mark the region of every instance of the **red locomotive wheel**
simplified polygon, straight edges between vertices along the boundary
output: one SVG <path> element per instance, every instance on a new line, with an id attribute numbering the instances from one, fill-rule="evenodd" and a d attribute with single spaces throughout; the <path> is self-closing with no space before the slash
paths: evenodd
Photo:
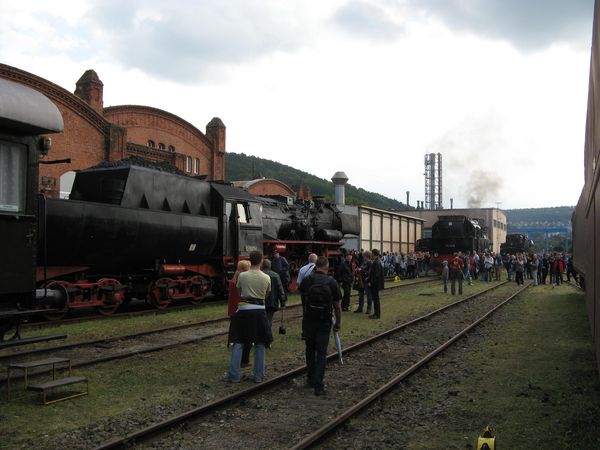
<path id="1" fill-rule="evenodd" d="M 148 299 L 151 305 L 158 309 L 164 309 L 172 302 L 176 284 L 171 278 L 160 278 L 151 284 L 149 291 Z"/>
<path id="2" fill-rule="evenodd" d="M 124 296 L 121 283 L 117 280 L 108 278 L 103 278 L 98 281 L 98 286 L 102 293 L 103 305 L 97 306 L 96 309 L 101 315 L 112 315 L 119 307 L 123 303 Z"/>
<path id="3" fill-rule="evenodd" d="M 57 311 L 44 313 L 43 316 L 46 320 L 53 321 L 60 320 L 65 317 L 69 309 L 70 298 L 69 293 L 69 283 L 65 281 L 51 281 L 46 284 L 46 287 L 49 289 L 62 290 L 64 299 L 59 305 L 55 305 L 47 307 L 47 309 L 52 309 Z"/>

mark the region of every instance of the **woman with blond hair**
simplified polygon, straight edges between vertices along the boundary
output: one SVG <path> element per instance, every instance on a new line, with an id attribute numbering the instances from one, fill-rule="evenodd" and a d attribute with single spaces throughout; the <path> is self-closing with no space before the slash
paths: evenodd
<path id="1" fill-rule="evenodd" d="M 237 282 L 239 274 L 248 271 L 251 266 L 250 260 L 240 260 L 237 265 L 236 271 L 231 279 L 228 283 L 228 316 L 231 318 L 236 312 L 241 299 L 240 296 L 240 292 L 237 287 Z M 242 357 L 242 366 L 246 366 L 249 365 L 249 357 L 252 346 L 250 345 L 244 345 Z M 231 342 L 228 336 L 228 346 Z"/>
<path id="2" fill-rule="evenodd" d="M 249 270 L 251 265 L 249 260 L 240 260 L 237 265 L 237 269 L 232 278 L 228 283 L 228 316 L 231 317 L 234 315 L 238 307 L 240 300 L 240 294 L 236 286 L 239 274 L 248 270 Z"/>

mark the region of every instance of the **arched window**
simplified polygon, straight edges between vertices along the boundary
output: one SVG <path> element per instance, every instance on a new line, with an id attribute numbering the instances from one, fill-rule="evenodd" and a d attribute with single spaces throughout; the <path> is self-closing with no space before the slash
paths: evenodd
<path id="1" fill-rule="evenodd" d="M 190 173 L 192 170 L 192 158 L 191 156 L 187 156 L 186 159 L 186 172 Z"/>
<path id="2" fill-rule="evenodd" d="M 197 158 L 195 158 L 194 165 L 194 174 L 197 175 L 199 174 L 200 170 L 200 160 Z"/>
<path id="3" fill-rule="evenodd" d="M 159 150 L 165 150 L 165 144 L 163 143 L 159 143 L 158 146 Z"/>
<path id="4" fill-rule="evenodd" d="M 175 147 L 173 145 L 169 145 L 168 147 L 168 151 L 171 152 L 175 152 Z"/>
<path id="5" fill-rule="evenodd" d="M 152 140 L 148 140 L 147 146 L 151 148 L 155 148 L 155 142 Z"/>

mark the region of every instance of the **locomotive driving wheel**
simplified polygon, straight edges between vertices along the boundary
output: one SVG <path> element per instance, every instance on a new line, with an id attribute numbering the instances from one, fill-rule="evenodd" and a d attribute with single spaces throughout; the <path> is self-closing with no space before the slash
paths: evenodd
<path id="1" fill-rule="evenodd" d="M 210 286 L 210 281 L 201 275 L 196 275 L 189 278 L 190 283 L 191 281 L 192 303 L 197 304 L 203 301 L 208 290 Z"/>
<path id="2" fill-rule="evenodd" d="M 151 305 L 158 309 L 164 309 L 172 302 L 176 284 L 171 278 L 159 278 L 150 285 L 148 299 Z"/>
<path id="3" fill-rule="evenodd" d="M 112 315 L 119 307 L 122 303 L 124 298 L 123 287 L 120 282 L 114 279 L 107 278 L 103 278 L 98 281 L 98 286 L 102 296 L 103 304 L 96 307 L 96 310 L 102 315 Z"/>
<path id="4" fill-rule="evenodd" d="M 55 321 L 60 320 L 65 317 L 68 311 L 70 299 L 68 287 L 69 287 L 69 283 L 65 281 L 51 281 L 45 285 L 48 289 L 59 290 L 63 291 L 62 299 L 59 304 L 53 304 L 52 306 L 48 306 L 47 309 L 52 309 L 57 311 L 48 312 L 43 314 L 43 317 L 47 320 L 51 321 Z"/>

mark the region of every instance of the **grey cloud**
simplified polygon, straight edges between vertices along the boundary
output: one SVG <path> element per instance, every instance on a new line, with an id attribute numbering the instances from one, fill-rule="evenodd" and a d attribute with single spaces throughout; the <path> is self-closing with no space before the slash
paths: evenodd
<path id="1" fill-rule="evenodd" d="M 591 39 L 591 32 L 594 0 L 426 0 L 410 0 L 413 7 L 443 20 L 449 26 L 491 38 L 506 40 L 519 49 L 529 51 L 542 49 L 556 42 L 565 42 L 578 46 L 590 47 Z"/>
<path id="2" fill-rule="evenodd" d="M 360 0 L 351 0 L 336 10 L 331 19 L 332 23 L 351 34 L 378 40 L 392 40 L 397 38 L 405 30 L 402 26 L 394 21 L 390 17 L 389 12 L 384 9 L 381 4 L 375 4 Z"/>
<path id="3" fill-rule="evenodd" d="M 133 1 L 102 0 L 94 3 L 86 19 L 101 29 L 100 38 L 106 39 L 111 56 L 125 67 L 136 68 L 158 77 L 181 82 L 190 82 L 219 75 L 219 70 L 230 64 L 237 64 L 258 59 L 275 51 L 293 51 L 302 45 L 297 21 L 291 14 L 268 5 L 268 3 L 253 0 L 237 1 L 204 0 L 200 2 L 163 2 L 159 0 Z"/>

